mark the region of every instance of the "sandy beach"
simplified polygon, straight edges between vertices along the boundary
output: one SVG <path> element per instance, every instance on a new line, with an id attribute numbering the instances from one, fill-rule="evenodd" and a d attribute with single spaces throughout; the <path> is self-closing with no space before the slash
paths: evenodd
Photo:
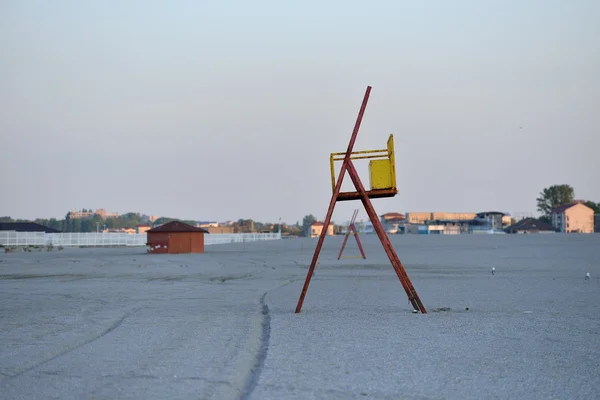
<path id="1" fill-rule="evenodd" d="M 531 235 L 394 236 L 390 237 L 429 314 L 415 314 L 376 236 L 362 236 L 367 258 L 336 260 L 342 237 L 328 237 L 300 315 L 294 311 L 317 240 L 293 239 L 268 242 L 208 246 L 205 255 L 147 255 L 144 248 L 68 248 L 63 251 L 0 254 L 0 398 L 5 399 L 422 399 L 600 399 L 600 235 Z M 349 241 L 345 255 L 359 255 L 356 244 Z"/>

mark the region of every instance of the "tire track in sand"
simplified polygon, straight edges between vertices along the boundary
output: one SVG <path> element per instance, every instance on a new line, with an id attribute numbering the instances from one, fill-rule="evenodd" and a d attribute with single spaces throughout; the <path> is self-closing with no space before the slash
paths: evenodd
<path id="1" fill-rule="evenodd" d="M 22 369 L 12 374 L 3 374 L 6 376 L 13 379 L 25 374 L 60 357 L 97 340 L 103 337 L 113 331 L 121 325 L 127 317 L 131 316 L 134 313 L 140 309 L 137 308 L 116 319 L 105 329 L 99 333 L 85 340 L 79 342 L 72 346 L 57 352 L 54 354 L 39 361 L 28 367 Z"/>
<path id="2" fill-rule="evenodd" d="M 243 354 L 237 362 L 234 371 L 241 371 L 236 375 L 236 379 L 231 380 L 228 385 L 223 385 L 219 394 L 216 398 L 221 398 L 249 400 L 258 384 L 268 353 L 271 330 L 271 317 L 269 308 L 266 301 L 266 297 L 270 291 L 286 286 L 303 278 L 292 278 L 263 292 L 258 302 L 260 311 L 250 327 L 249 337 L 246 346 L 239 352 Z"/>

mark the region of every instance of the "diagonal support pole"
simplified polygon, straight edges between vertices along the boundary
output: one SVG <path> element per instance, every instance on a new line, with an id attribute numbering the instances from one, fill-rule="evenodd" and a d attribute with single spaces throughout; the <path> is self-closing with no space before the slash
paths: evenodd
<path id="1" fill-rule="evenodd" d="M 366 256 L 364 250 L 360 241 L 360 238 L 355 225 L 353 224 L 351 229 L 352 229 L 354 236 L 357 242 L 358 247 L 360 251 L 361 255 L 363 259 L 366 259 Z"/>
<path id="2" fill-rule="evenodd" d="M 414 309 L 424 314 L 427 313 L 421 301 L 393 247 L 376 213 L 352 162 L 347 163 L 348 173 L 361 196 L 361 200 L 377 234 L 391 263 Z"/>
<path id="3" fill-rule="evenodd" d="M 337 199 L 340 192 L 347 166 L 350 161 L 351 155 L 366 108 L 372 87 L 368 85 L 363 100 L 353 131 L 341 169 L 333 194 L 331 198 L 327 214 L 325 219 L 323 228 L 319 237 L 317 244 L 301 294 L 295 312 L 299 313 L 302 307 L 315 267 L 319 255 L 323 244 L 328 227 L 330 223 Z"/>
<path id="4" fill-rule="evenodd" d="M 342 244 L 338 257 L 338 261 L 341 257 L 351 231 L 353 232 L 351 228 L 353 225 L 354 220 L 355 216 L 356 215 L 358 210 L 355 210 L 352 217 L 351 221 L 348 226 L 347 229 L 347 231 Z"/>

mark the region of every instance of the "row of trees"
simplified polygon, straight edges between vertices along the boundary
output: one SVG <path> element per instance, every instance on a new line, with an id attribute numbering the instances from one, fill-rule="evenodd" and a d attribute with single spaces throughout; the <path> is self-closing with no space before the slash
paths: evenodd
<path id="1" fill-rule="evenodd" d="M 47 219 L 38 218 L 33 221 L 21 219 L 13 219 L 9 216 L 0 217 L 0 222 L 34 222 L 62 232 L 91 232 L 102 231 L 106 229 L 112 230 L 129 229 L 134 229 L 138 226 L 147 223 L 136 213 L 124 213 L 120 217 L 103 219 L 96 215 L 90 218 L 81 219 L 77 218 L 70 218 L 68 213 L 65 218 L 60 220 L 55 218 Z M 240 219 L 233 223 L 234 232 L 238 233 L 255 232 L 278 232 L 280 228 L 279 224 L 257 222 L 250 219 Z M 298 224 L 292 225 L 282 224 L 281 229 L 283 234 L 297 236 L 303 236 L 308 231 L 308 227 L 316 220 L 312 215 L 304 218 L 303 225 Z M 160 225 L 175 220 L 181 220 L 181 219 L 169 217 L 161 217 L 155 221 L 152 225 Z M 181 221 L 192 225 L 196 226 L 196 221 L 186 220 Z"/>
<path id="2" fill-rule="evenodd" d="M 97 230 L 112 229 L 120 230 L 121 229 L 134 229 L 143 222 L 140 216 L 136 213 L 131 212 L 124 214 L 117 218 L 111 218 L 103 219 L 96 215 L 89 218 L 82 219 L 78 218 L 70 218 L 68 213 L 64 219 L 59 220 L 54 218 L 48 219 L 37 218 L 33 222 L 64 232 L 96 232 Z M 18 219 L 14 220 L 10 217 L 0 217 L 0 222 L 32 222 L 29 220 Z"/>
<path id="3" fill-rule="evenodd" d="M 575 192 L 572 186 L 565 184 L 561 184 L 559 185 L 554 185 L 544 189 L 542 191 L 537 199 L 537 209 L 542 215 L 541 219 L 549 222 L 552 209 L 553 209 L 559 206 L 571 203 L 575 201 Z M 592 209 L 593 209 L 595 214 L 600 214 L 600 204 L 589 200 L 583 203 Z"/>
<path id="4" fill-rule="evenodd" d="M 32 221 L 63 232 L 93 232 L 106 229 L 133 229 L 146 222 L 136 213 L 131 212 L 123 214 L 119 217 L 103 219 L 95 214 L 92 218 L 82 219 L 69 218 L 69 213 L 61 221 L 54 218 L 48 219 L 37 219 Z M 565 184 L 551 186 L 542 190 L 537 200 L 537 208 L 542 214 L 541 218 L 549 222 L 552 209 L 561 205 L 572 203 L 575 198 L 575 192 L 572 186 Z M 251 219 L 240 219 L 233 223 L 234 232 L 238 233 L 249 232 L 279 232 L 279 224 L 258 222 Z M 318 220 L 314 215 L 310 214 L 303 217 L 302 222 L 291 225 L 282 224 L 281 230 L 284 235 L 307 236 L 311 225 Z M 594 212 L 600 214 L 600 204 L 592 201 L 585 201 L 586 205 L 594 210 Z M 163 224 L 170 221 L 180 219 L 168 217 L 161 217 L 152 224 L 155 225 Z M 31 222 L 28 220 L 14 220 L 9 217 L 0 217 L 0 222 Z M 195 221 L 186 221 L 187 224 L 196 225 Z M 334 221 L 330 222 L 335 225 Z"/>

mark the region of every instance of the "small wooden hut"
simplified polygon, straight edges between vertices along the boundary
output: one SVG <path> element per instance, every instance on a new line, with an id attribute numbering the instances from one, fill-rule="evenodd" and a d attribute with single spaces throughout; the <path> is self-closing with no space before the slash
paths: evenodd
<path id="1" fill-rule="evenodd" d="M 147 231 L 147 244 L 150 248 L 148 252 L 152 254 L 161 253 L 177 254 L 182 253 L 204 253 L 204 235 L 209 232 L 202 228 L 192 226 L 180 221 L 171 221 Z"/>

